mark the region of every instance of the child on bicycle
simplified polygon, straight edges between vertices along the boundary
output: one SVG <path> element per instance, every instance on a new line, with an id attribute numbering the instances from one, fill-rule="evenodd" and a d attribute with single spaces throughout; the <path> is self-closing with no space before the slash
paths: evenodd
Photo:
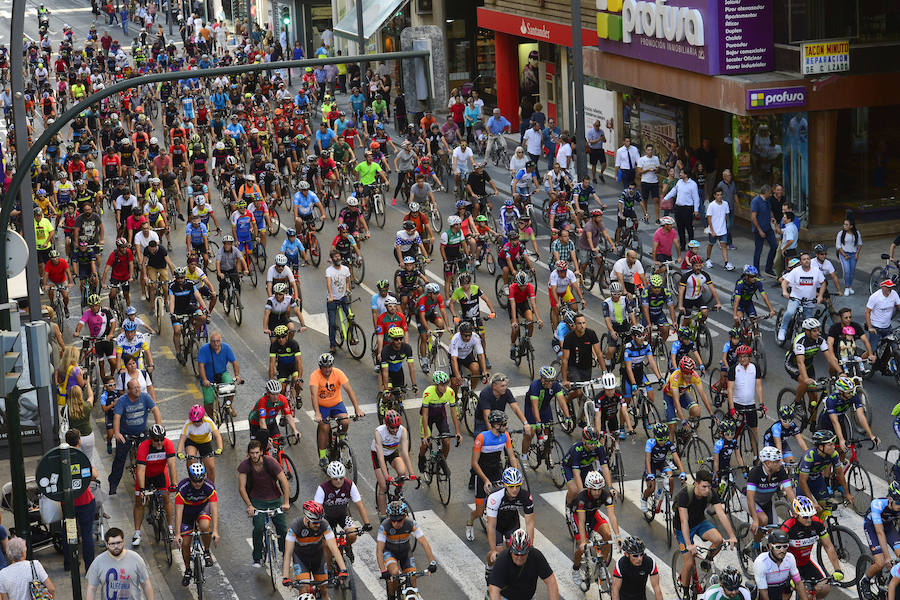
<path id="1" fill-rule="evenodd" d="M 697 347 L 692 337 L 692 331 L 686 327 L 680 327 L 677 332 L 677 339 L 673 342 L 669 356 L 668 369 L 673 372 L 683 356 L 689 356 L 694 359 L 702 374 L 704 368 L 704 364 L 700 357 Z"/>
<path id="2" fill-rule="evenodd" d="M 728 333 L 728 340 L 724 343 L 720 363 L 720 378 L 715 382 L 713 382 L 711 388 L 714 395 L 724 392 L 727 385 L 727 374 L 730 368 L 738 363 L 736 351 L 741 344 L 740 330 L 736 327 L 732 327 Z"/>
<path id="3" fill-rule="evenodd" d="M 720 438 L 716 440 L 713 449 L 713 475 L 719 486 L 719 493 L 723 494 L 725 485 L 730 475 L 732 455 L 736 457 L 738 465 L 748 472 L 739 447 L 738 441 L 735 437 L 737 425 L 732 419 L 724 419 L 719 426 Z"/>
<path id="4" fill-rule="evenodd" d="M 645 467 L 644 474 L 645 484 L 640 506 L 646 520 L 651 523 L 655 515 L 655 510 L 649 510 L 647 501 L 655 491 L 657 474 L 671 474 L 676 466 L 680 470 L 679 477 L 682 481 L 686 480 L 686 473 L 675 446 L 669 438 L 669 429 L 665 423 L 659 422 L 653 425 L 652 436 L 645 444 Z M 674 481 L 670 476 L 669 481 L 669 493 L 673 495 Z"/>
<path id="5" fill-rule="evenodd" d="M 782 453 L 783 461 L 794 463 L 794 455 L 789 443 L 789 438 L 793 438 L 801 450 L 801 456 L 806 454 L 807 446 L 802 436 L 800 427 L 794 420 L 795 408 L 793 404 L 782 405 L 778 410 L 779 420 L 772 424 L 763 434 L 763 446 L 770 446 L 778 448 Z"/>

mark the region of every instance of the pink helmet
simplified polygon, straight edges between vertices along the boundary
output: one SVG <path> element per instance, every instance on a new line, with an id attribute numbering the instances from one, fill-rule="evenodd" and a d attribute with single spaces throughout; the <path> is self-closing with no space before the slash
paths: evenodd
<path id="1" fill-rule="evenodd" d="M 190 408 L 189 413 L 189 420 L 193 422 L 199 421 L 203 419 L 205 415 L 205 411 L 202 405 L 196 404 Z"/>

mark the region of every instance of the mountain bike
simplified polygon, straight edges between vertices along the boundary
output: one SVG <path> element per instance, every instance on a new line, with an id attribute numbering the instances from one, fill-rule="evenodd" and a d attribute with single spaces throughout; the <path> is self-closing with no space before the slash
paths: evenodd
<path id="1" fill-rule="evenodd" d="M 492 145 L 490 155 L 490 159 L 495 166 L 505 169 L 509 167 L 510 157 L 506 145 L 506 140 L 500 135 L 496 136 L 497 138 Z"/>
<path id="2" fill-rule="evenodd" d="M 360 300 L 357 298 L 349 301 L 346 311 L 343 304 L 338 306 L 337 311 L 337 326 L 335 334 L 335 339 L 338 346 L 345 346 L 350 355 L 357 360 L 361 360 L 366 353 L 367 341 L 361 326 L 355 320 L 355 316 L 349 305 Z"/>
<path id="3" fill-rule="evenodd" d="M 236 444 L 236 433 L 233 412 L 233 408 L 236 392 L 236 387 L 234 383 L 218 383 L 213 384 L 214 396 L 214 400 L 212 412 L 212 418 L 220 431 L 224 429 L 224 435 L 233 449 Z"/>
<path id="4" fill-rule="evenodd" d="M 94 390 L 103 390 L 103 385 L 100 367 L 100 360 L 106 360 L 98 357 L 95 346 L 97 341 L 103 341 L 104 337 L 81 336 L 82 344 L 80 363 L 84 379 L 89 382 Z"/>
<path id="5" fill-rule="evenodd" d="M 299 473 L 292 459 L 284 449 L 285 441 L 280 434 L 275 436 L 270 436 L 268 440 L 267 454 L 278 461 L 283 470 L 289 485 L 289 499 L 291 503 L 296 502 L 299 495 Z"/>
<path id="6" fill-rule="evenodd" d="M 439 497 L 442 505 L 447 506 L 450 500 L 451 492 L 450 468 L 443 454 L 442 443 L 443 439 L 455 438 L 455 434 L 447 433 L 439 433 L 435 435 L 431 435 L 425 440 L 427 444 L 425 468 L 420 475 L 428 486 L 436 479 Z"/>
<path id="7" fill-rule="evenodd" d="M 514 362 L 518 367 L 524 358 L 528 368 L 529 380 L 534 380 L 535 374 L 535 358 L 534 349 L 531 338 L 528 333 L 528 327 L 538 323 L 534 320 L 519 321 L 517 329 L 517 339 L 514 349 Z"/>
<path id="8" fill-rule="evenodd" d="M 147 500 L 147 519 L 154 531 L 154 537 L 157 543 L 162 543 L 168 565 L 171 566 L 173 561 L 172 545 L 173 537 L 172 529 L 164 509 L 165 504 L 165 500 L 164 496 L 168 495 L 168 490 L 164 490 L 157 489 L 152 486 L 142 492 L 142 494 Z"/>
<path id="9" fill-rule="evenodd" d="M 126 304 L 123 293 L 121 289 L 122 284 L 111 282 L 108 285 L 111 292 L 114 288 L 116 290 L 115 299 L 111 301 L 111 307 L 118 320 L 119 324 L 125 321 L 126 316 Z"/>
<path id="10" fill-rule="evenodd" d="M 383 195 L 384 185 L 382 184 L 374 184 L 372 191 L 371 205 L 368 216 L 366 216 L 367 222 L 372 214 L 374 214 L 375 222 L 379 228 L 383 229 L 386 221 L 384 197 Z"/>
<path id="11" fill-rule="evenodd" d="M 529 426 L 535 433 L 527 454 L 527 463 L 535 472 L 541 465 L 545 466 L 550 475 L 554 485 L 558 489 L 562 489 L 566 483 L 563 467 L 563 461 L 565 454 L 559 442 L 555 439 L 554 426 L 558 424 L 562 425 L 563 421 L 555 421 L 548 423 L 540 423 Z M 524 433 L 524 429 L 512 430 L 512 433 Z"/>
<path id="12" fill-rule="evenodd" d="M 801 327 L 806 311 L 809 307 L 817 307 L 812 316 L 818 319 L 823 329 L 825 328 L 825 319 L 828 315 L 827 308 L 818 304 L 815 300 L 807 299 L 800 299 L 800 304 L 789 322 L 784 340 L 780 341 L 776 338 L 776 342 L 781 348 L 785 348 L 802 329 Z M 776 331 L 780 331 L 786 308 L 782 307 L 778 311 L 776 315 Z"/>
<path id="13" fill-rule="evenodd" d="M 417 344 L 417 349 L 419 364 L 423 373 L 427 374 L 431 371 L 441 370 L 449 373 L 450 363 L 449 351 L 441 344 L 441 337 L 447 331 L 444 329 L 430 329 L 426 335 L 426 349 L 423 355 L 421 351 L 421 346 Z"/>
<path id="14" fill-rule="evenodd" d="M 263 548 L 264 554 L 263 559 L 270 577 L 270 579 L 273 590 L 277 590 L 277 586 L 280 581 L 282 563 L 279 556 L 279 537 L 274 525 L 273 516 L 283 513 L 281 507 L 273 509 L 254 509 L 254 515 L 264 515 L 264 521 Z"/>
<path id="15" fill-rule="evenodd" d="M 329 427 L 329 442 L 326 450 L 326 454 L 329 462 L 337 461 L 343 464 L 347 472 L 352 475 L 351 480 L 354 481 L 358 480 L 358 464 L 356 460 L 352 449 L 350 445 L 346 440 L 346 433 L 341 433 L 340 422 L 337 418 L 332 417 L 325 421 Z M 346 417 L 355 422 L 360 418 L 354 415 Z"/>

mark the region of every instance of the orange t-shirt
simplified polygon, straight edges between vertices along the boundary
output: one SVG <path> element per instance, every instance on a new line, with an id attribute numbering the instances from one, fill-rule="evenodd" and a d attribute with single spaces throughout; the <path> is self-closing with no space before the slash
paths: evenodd
<path id="1" fill-rule="evenodd" d="M 349 380 L 342 370 L 334 367 L 330 375 L 327 379 L 321 374 L 321 369 L 317 369 L 311 374 L 309 382 L 310 386 L 316 386 L 318 391 L 318 403 L 320 407 L 330 408 L 337 405 L 341 400 L 341 387 L 349 382 Z"/>

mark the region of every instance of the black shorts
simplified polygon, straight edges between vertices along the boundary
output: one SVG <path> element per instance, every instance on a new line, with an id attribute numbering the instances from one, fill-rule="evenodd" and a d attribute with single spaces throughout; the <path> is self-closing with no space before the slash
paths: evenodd
<path id="1" fill-rule="evenodd" d="M 395 452 L 390 454 L 384 454 L 384 458 L 385 466 L 389 466 L 394 459 L 400 457 L 399 452 Z M 379 469 L 378 461 L 377 452 L 373 451 L 370 451 L 373 468 L 375 470 Z"/>
<path id="2" fill-rule="evenodd" d="M 531 307 L 530 303 L 527 299 L 525 302 L 518 302 L 512 301 L 508 302 L 507 309 L 510 319 L 512 318 L 512 307 L 515 302 L 516 314 L 518 319 L 524 319 L 524 315 L 526 311 L 531 311 Z"/>
<path id="3" fill-rule="evenodd" d="M 568 381 L 573 382 L 587 381 L 591 379 L 591 374 L 590 370 L 585 371 L 575 366 L 571 365 L 567 368 Z"/>
<path id="4" fill-rule="evenodd" d="M 606 164 L 607 161 L 606 156 L 604 149 L 600 148 L 601 149 L 589 149 L 590 159 L 590 165 L 596 165 L 599 161 L 599 163 Z"/>
<path id="5" fill-rule="evenodd" d="M 429 410 L 427 418 L 427 426 L 430 430 L 430 434 L 434 435 L 436 429 L 441 434 L 448 434 L 450 431 L 446 410 L 442 411 L 436 410 L 435 411 Z M 447 407 L 451 410 L 455 409 L 452 407 Z"/>
<path id="6" fill-rule="evenodd" d="M 810 556 L 809 562 L 803 565 L 797 565 L 798 570 L 802 579 L 805 581 L 815 581 L 817 582 L 826 578 L 825 574 L 819 565 Z"/>
<path id="7" fill-rule="evenodd" d="M 619 414 L 615 413 L 608 416 L 601 414 L 600 419 L 601 427 L 605 431 L 615 431 L 619 429 L 618 415 Z"/>
<path id="8" fill-rule="evenodd" d="M 652 199 L 650 198 L 659 199 L 659 183 L 647 183 L 641 182 L 640 188 L 642 197 L 646 199 Z"/>
<path id="9" fill-rule="evenodd" d="M 49 260 L 49 253 L 52 248 L 48 248 L 46 249 L 38 249 L 37 252 L 38 261 L 40 265 L 46 264 Z"/>
<path id="10" fill-rule="evenodd" d="M 706 306 L 706 303 L 704 303 L 702 293 L 701 296 L 695 299 L 691 299 L 685 298 L 683 301 L 683 305 L 686 310 L 695 310 L 699 311 L 702 306 Z"/>
<path id="11" fill-rule="evenodd" d="M 743 406 L 739 404 L 735 404 L 736 412 L 743 417 L 745 426 L 752 428 L 756 428 L 758 425 L 758 417 L 755 404 L 754 406 Z"/>
<path id="12" fill-rule="evenodd" d="M 472 352 L 464 357 L 458 357 L 457 360 L 459 366 L 464 366 L 471 371 L 472 369 L 472 364 L 478 363 L 478 359 L 476 355 Z"/>
<path id="13" fill-rule="evenodd" d="M 167 471 L 164 470 L 162 473 L 155 475 L 145 477 L 145 488 L 154 488 L 158 490 L 167 490 L 170 484 L 167 475 Z"/>
<path id="14" fill-rule="evenodd" d="M 202 442 L 202 443 L 193 441 L 192 439 L 188 437 L 185 442 L 185 447 L 190 446 L 196 448 L 199 456 L 207 456 L 213 454 L 213 447 L 212 442 Z"/>
<path id="15" fill-rule="evenodd" d="M 130 284 L 128 280 L 119 280 L 111 277 L 110 281 L 110 285 L 114 284 L 118 285 L 120 290 L 123 292 L 130 292 Z"/>
<path id="16" fill-rule="evenodd" d="M 102 358 L 115 356 L 114 346 L 112 341 L 103 339 L 105 340 L 95 342 L 95 346 L 96 352 L 98 357 Z"/>

